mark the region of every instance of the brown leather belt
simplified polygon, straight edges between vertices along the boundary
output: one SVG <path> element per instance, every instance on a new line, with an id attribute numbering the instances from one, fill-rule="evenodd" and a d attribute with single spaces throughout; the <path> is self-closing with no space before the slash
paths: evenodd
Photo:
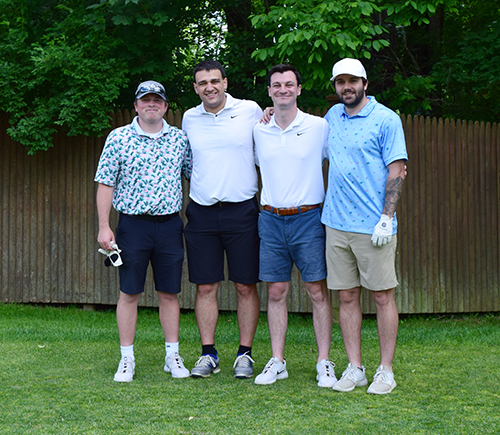
<path id="1" fill-rule="evenodd" d="M 301 214 L 308 211 L 319 207 L 321 205 L 317 204 L 315 205 L 306 205 L 298 207 L 277 208 L 267 205 L 263 206 L 264 210 L 268 211 L 281 216 L 286 216 L 299 214 L 299 209 Z"/>

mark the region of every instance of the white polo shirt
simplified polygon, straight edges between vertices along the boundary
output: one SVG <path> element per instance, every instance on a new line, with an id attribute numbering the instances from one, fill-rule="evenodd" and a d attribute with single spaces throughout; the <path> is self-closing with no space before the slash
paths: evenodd
<path id="1" fill-rule="evenodd" d="M 183 116 L 182 129 L 187 133 L 193 155 L 193 169 L 190 182 L 190 198 L 198 204 L 206 206 L 212 205 L 220 201 L 225 202 L 241 202 L 252 198 L 258 190 L 257 176 L 254 159 L 252 134 L 253 128 L 262 116 L 262 109 L 253 101 L 236 99 L 226 93 L 227 100 L 224 108 L 216 114 L 207 112 L 204 107 L 203 103 L 187 111 Z"/>
<path id="2" fill-rule="evenodd" d="M 263 187 L 261 193 L 261 204 L 279 208 L 318 204 L 323 202 L 325 195 L 322 167 L 324 161 L 328 155 L 328 122 L 322 118 L 307 114 L 299 110 L 293 122 L 284 131 L 277 125 L 273 116 L 267 125 L 260 123 L 254 127 L 255 157 L 256 163 L 260 168 Z"/>

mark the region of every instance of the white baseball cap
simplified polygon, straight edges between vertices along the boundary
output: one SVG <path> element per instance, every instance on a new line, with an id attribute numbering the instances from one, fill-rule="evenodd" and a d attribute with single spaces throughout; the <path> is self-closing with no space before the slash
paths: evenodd
<path id="1" fill-rule="evenodd" d="M 334 64 L 332 71 L 332 76 L 331 81 L 335 80 L 337 76 L 344 74 L 348 74 L 353 76 L 360 77 L 367 79 L 367 75 L 364 67 L 360 61 L 356 59 L 349 58 L 345 58 Z"/>

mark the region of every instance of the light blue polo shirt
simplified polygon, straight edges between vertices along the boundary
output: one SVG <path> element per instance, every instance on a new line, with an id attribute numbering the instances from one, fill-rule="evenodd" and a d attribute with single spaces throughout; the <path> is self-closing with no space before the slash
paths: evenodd
<path id="1" fill-rule="evenodd" d="M 400 118 L 396 113 L 376 101 L 374 97 L 368 96 L 369 101 L 359 113 L 351 117 L 346 112 L 343 104 L 338 104 L 332 107 L 325 116 L 329 126 L 329 174 L 327 191 L 322 216 L 322 223 L 334 229 L 342 231 L 366 234 L 372 234 L 375 226 L 379 221 L 384 207 L 386 184 L 388 173 L 387 165 L 397 160 L 407 160 L 407 155 L 404 134 Z M 397 220 L 394 214 L 393 235 L 397 233 Z"/>

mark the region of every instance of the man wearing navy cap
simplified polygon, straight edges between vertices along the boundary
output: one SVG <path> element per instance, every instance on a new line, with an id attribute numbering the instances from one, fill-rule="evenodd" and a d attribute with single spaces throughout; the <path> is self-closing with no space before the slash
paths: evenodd
<path id="1" fill-rule="evenodd" d="M 147 81 L 140 84 L 136 90 L 134 106 L 137 115 L 131 124 L 112 130 L 107 139 L 99 163 L 95 178 L 98 184 L 97 197 L 97 207 L 99 219 L 98 241 L 102 249 L 108 251 L 118 244 L 123 264 L 119 266 L 120 286 L 120 295 L 117 307 L 117 320 L 121 349 L 121 359 L 114 380 L 118 382 L 131 382 L 135 371 L 134 340 L 136 328 L 138 302 L 143 291 L 148 266 L 151 261 L 159 304 L 159 316 L 165 339 L 166 356 L 164 370 L 177 378 L 189 377 L 189 372 L 184 366 L 180 356 L 178 339 L 180 310 L 177 296 L 181 289 L 181 280 L 184 252 L 182 236 L 183 223 L 178 214 L 182 207 L 182 194 L 181 173 L 188 179 L 191 173 L 192 159 L 187 136 L 180 130 L 167 124 L 163 118 L 168 107 L 167 99 L 164 87 L 156 81 Z M 109 216 L 112 205 L 120 214 L 115 236 L 109 225 Z"/>

